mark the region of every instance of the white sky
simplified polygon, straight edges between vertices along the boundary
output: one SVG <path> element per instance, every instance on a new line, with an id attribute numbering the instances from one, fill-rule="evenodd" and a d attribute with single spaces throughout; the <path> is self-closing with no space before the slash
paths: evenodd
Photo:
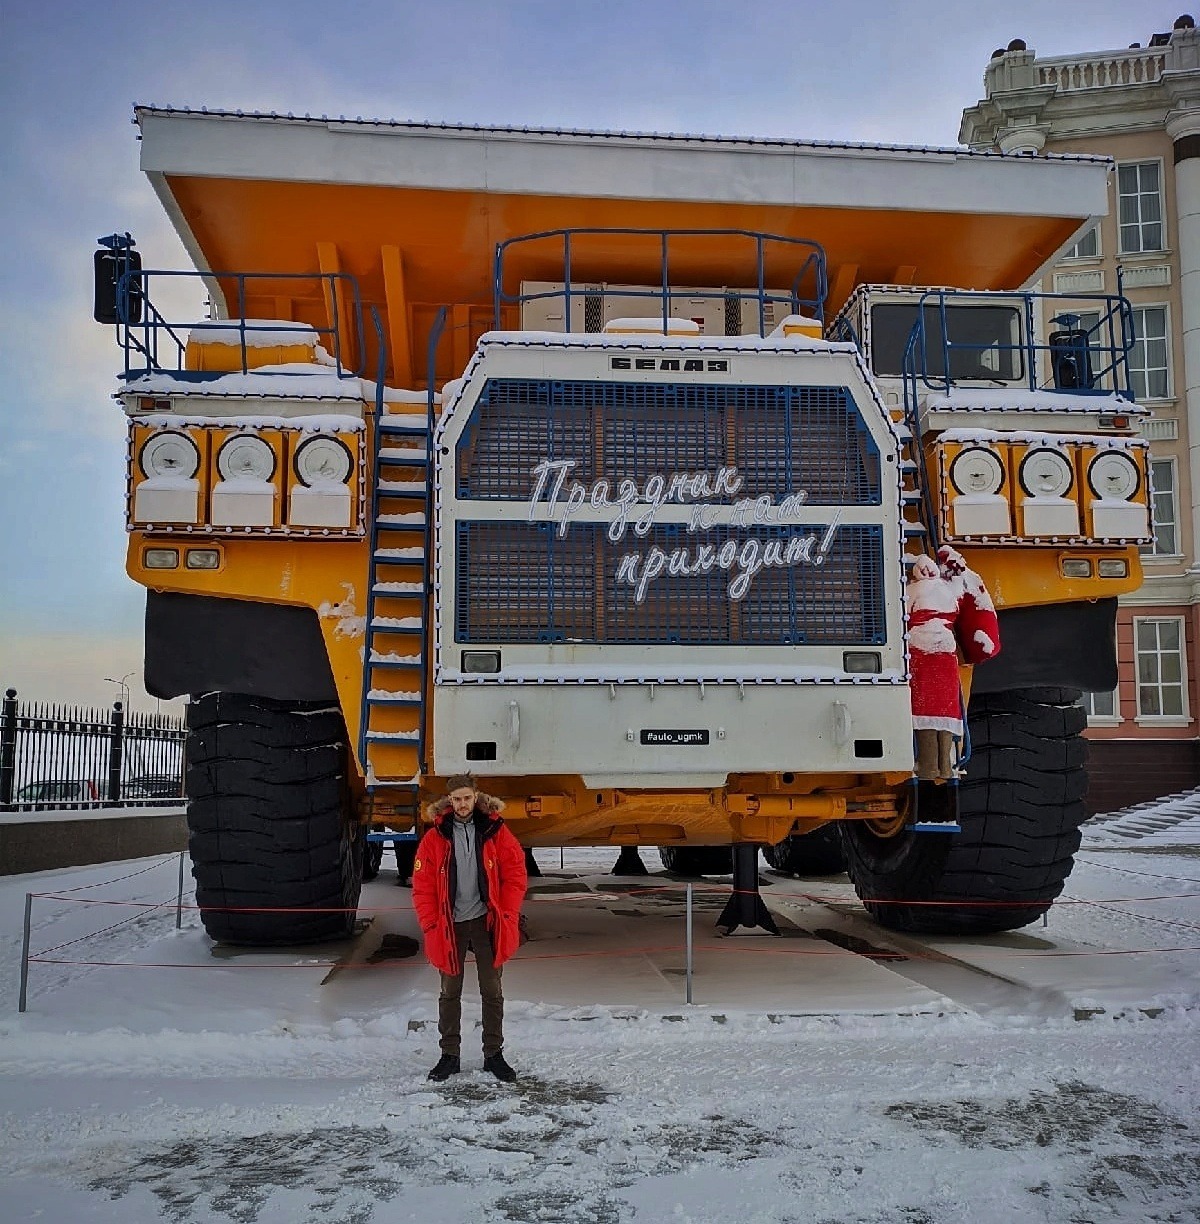
<path id="1" fill-rule="evenodd" d="M 742 9 L 723 0 L 581 0 L 575 3 L 387 0 L 212 2 L 200 5 L 47 0 L 0 7 L 0 168 L 4 173 L 0 220 L 9 250 L 0 267 L 0 685 L 43 699 L 109 702 L 117 688 L 103 680 L 139 668 L 143 592 L 123 575 L 123 419 L 110 397 L 118 356 L 110 331 L 91 322 L 91 255 L 98 235 L 131 230 L 148 267 L 187 267 L 186 258 L 140 171 L 130 106 L 136 102 L 499 124 L 526 124 L 954 145 L 962 109 L 977 101 L 990 52 L 1019 36 L 1042 56 L 1124 47 L 1171 28 L 1180 7 L 1135 0 L 1048 3 L 1030 0 L 977 8 L 948 0 L 869 0 Z M 133 705 L 154 708 L 133 676 Z"/>

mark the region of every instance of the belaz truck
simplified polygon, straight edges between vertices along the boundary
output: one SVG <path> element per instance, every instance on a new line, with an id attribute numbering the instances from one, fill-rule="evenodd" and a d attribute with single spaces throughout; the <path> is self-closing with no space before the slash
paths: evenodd
<path id="1" fill-rule="evenodd" d="M 338 937 L 354 930 L 365 834 L 418 832 L 423 803 L 463 770 L 506 801 L 506 818 L 525 846 L 656 846 L 677 872 L 735 869 L 735 897 L 723 922 L 771 925 L 753 894 L 758 847 L 785 872 L 844 863 L 866 907 L 885 926 L 916 931 L 990 932 L 1027 924 L 1051 906 L 1073 864 L 1086 782 L 1079 691 L 1114 687 L 1116 598 L 1140 585 L 1138 545 L 1150 539 L 1146 455 L 1127 381 L 1131 311 L 1120 296 L 1074 299 L 1036 291 L 1045 266 L 1107 209 L 1107 160 L 621 133 L 489 129 L 137 107 L 143 166 L 196 267 L 186 274 L 146 270 L 129 235 L 112 235 L 97 253 L 97 318 L 114 324 L 125 362 L 116 394 L 128 417 L 128 573 L 147 589 L 145 685 L 157 697 L 189 695 L 188 816 L 198 902 L 213 938 L 256 945 Z M 960 675 L 965 727 L 949 778 L 915 779 L 906 593 L 915 559 L 950 546 L 981 579 L 999 611 L 999 656 Z"/>

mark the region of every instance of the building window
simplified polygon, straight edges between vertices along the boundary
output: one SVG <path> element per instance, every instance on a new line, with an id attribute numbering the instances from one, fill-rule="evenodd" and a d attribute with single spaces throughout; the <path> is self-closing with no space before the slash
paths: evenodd
<path id="1" fill-rule="evenodd" d="M 1140 717 L 1186 719 L 1184 663 L 1184 621 L 1180 618 L 1134 618 L 1137 677 L 1137 709 Z"/>
<path id="2" fill-rule="evenodd" d="M 1118 166 L 1118 221 L 1120 240 L 1119 245 L 1122 254 L 1165 250 L 1161 187 L 1161 165 L 1157 160 Z"/>
<path id="3" fill-rule="evenodd" d="M 1082 692 L 1080 703 L 1087 714 L 1089 722 L 1103 722 L 1120 721 L 1118 690 L 1095 692 Z"/>
<path id="4" fill-rule="evenodd" d="M 1136 401 L 1169 398 L 1170 392 L 1167 333 L 1167 312 L 1164 306 L 1136 307 L 1132 309 L 1135 339 L 1128 360 L 1131 390 Z"/>
<path id="5" fill-rule="evenodd" d="M 1149 466 L 1150 474 L 1150 488 L 1154 527 L 1154 542 L 1141 548 L 1142 554 L 1148 556 L 1179 556 L 1178 539 L 1178 519 L 1175 476 L 1176 472 L 1174 459 L 1161 459 L 1151 459 Z"/>
<path id="6" fill-rule="evenodd" d="M 1075 259 L 1096 258 L 1100 255 L 1099 240 L 1099 226 L 1093 226 L 1070 248 L 1066 252 L 1062 259 Z"/>

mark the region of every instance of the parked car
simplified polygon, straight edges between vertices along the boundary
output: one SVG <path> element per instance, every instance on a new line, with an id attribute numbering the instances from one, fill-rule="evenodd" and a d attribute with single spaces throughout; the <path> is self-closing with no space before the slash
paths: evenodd
<path id="1" fill-rule="evenodd" d="M 57 779 L 33 782 L 21 787 L 15 797 L 17 802 L 58 803 L 88 803 L 100 801 L 104 797 L 97 783 L 90 780 L 65 780 Z"/>
<path id="2" fill-rule="evenodd" d="M 124 784 L 122 792 L 124 799 L 151 799 L 180 800 L 184 798 L 183 783 L 181 777 L 170 775 L 146 775 L 131 778 Z"/>

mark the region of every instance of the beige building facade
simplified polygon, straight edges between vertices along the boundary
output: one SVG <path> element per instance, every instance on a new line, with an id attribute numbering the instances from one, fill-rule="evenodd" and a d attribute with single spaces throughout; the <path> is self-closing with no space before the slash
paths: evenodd
<path id="1" fill-rule="evenodd" d="M 1089 809 L 1099 811 L 1200 785 L 1200 401 L 1200 34 L 1190 16 L 1181 16 L 1170 30 L 1126 49 L 1041 59 L 1019 39 L 994 53 L 984 75 L 984 97 L 963 113 L 959 139 L 970 148 L 1008 152 L 1105 155 L 1115 160 L 1108 214 L 1057 258 L 1046 291 L 1124 294 L 1131 305 L 1136 342 L 1128 357 L 1131 391 L 1150 414 L 1141 427 L 1150 443 L 1155 540 L 1143 553 L 1144 584 L 1138 593 L 1121 599 L 1117 622 L 1118 689 L 1085 695 L 1091 743 Z"/>

